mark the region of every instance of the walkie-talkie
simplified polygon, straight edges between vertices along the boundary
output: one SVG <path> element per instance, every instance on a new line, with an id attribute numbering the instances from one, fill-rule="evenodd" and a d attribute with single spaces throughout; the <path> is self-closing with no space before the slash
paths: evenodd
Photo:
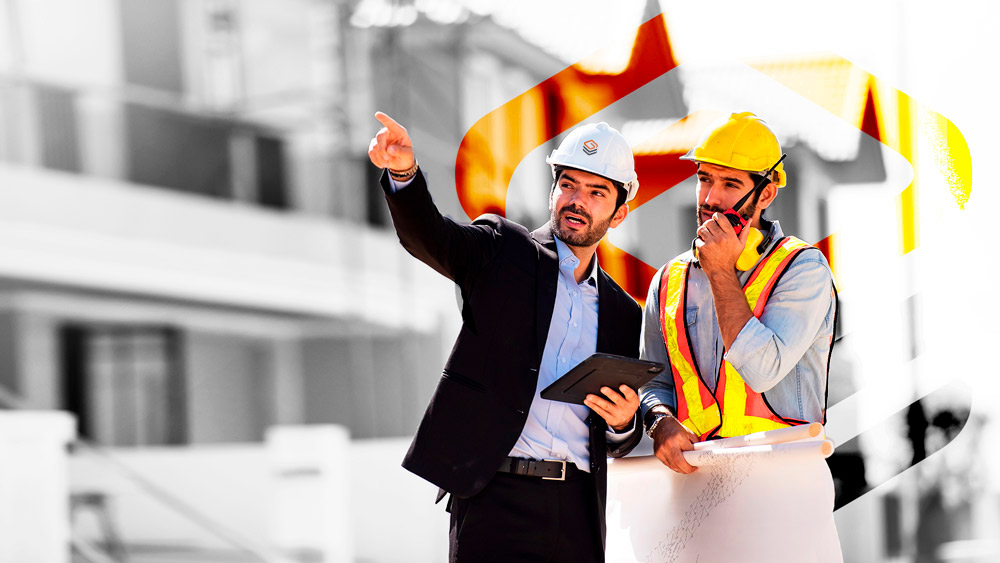
<path id="1" fill-rule="evenodd" d="M 739 235 L 749 222 L 749 217 L 745 217 L 736 211 L 742 208 L 745 203 L 752 195 L 765 186 L 771 181 L 771 174 L 787 155 L 783 153 L 777 162 L 761 177 L 756 182 L 753 188 L 746 194 L 734 205 L 723 213 L 733 227 L 736 235 Z"/>

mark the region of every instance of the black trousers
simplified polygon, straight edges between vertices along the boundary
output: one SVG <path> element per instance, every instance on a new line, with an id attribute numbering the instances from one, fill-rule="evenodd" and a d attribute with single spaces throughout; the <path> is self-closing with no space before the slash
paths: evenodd
<path id="1" fill-rule="evenodd" d="M 597 512 L 594 481 L 589 473 L 576 472 L 565 481 L 550 481 L 535 477 L 498 473 L 477 496 L 465 499 L 451 496 L 448 507 L 450 514 L 449 561 L 453 563 L 528 562 L 562 563 L 603 563 L 604 556 Z"/>

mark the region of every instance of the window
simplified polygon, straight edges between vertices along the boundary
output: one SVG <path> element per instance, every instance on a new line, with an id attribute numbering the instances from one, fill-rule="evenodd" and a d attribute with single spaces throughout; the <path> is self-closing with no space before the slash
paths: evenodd
<path id="1" fill-rule="evenodd" d="M 289 207 L 283 139 L 251 125 L 130 103 L 125 106 L 128 153 L 128 179 L 134 182 L 221 199 L 247 201 L 269 208 L 284 209 Z"/>
<path id="2" fill-rule="evenodd" d="M 179 191 L 226 199 L 232 196 L 232 173 L 230 163 L 230 123 L 136 104 L 126 104 L 125 109 L 128 150 L 128 180 L 138 183 L 169 188 Z"/>
<path id="3" fill-rule="evenodd" d="M 289 205 L 287 194 L 285 176 L 284 143 L 281 139 L 262 135 L 255 135 L 257 203 L 263 206 L 278 209 L 287 209 Z"/>
<path id="4" fill-rule="evenodd" d="M 65 407 L 78 417 L 81 435 L 107 446 L 135 446 L 177 444 L 186 443 L 186 416 L 179 336 L 178 331 L 166 327 L 65 325 L 60 332 Z"/>

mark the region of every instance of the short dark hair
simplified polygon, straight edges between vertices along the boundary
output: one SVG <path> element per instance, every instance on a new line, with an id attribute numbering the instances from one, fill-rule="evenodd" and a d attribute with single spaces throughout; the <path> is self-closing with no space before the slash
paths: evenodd
<path id="1" fill-rule="evenodd" d="M 625 204 L 628 196 L 628 191 L 625 187 L 624 183 L 602 176 L 600 176 L 611 182 L 617 192 L 615 212 L 624 204 Z M 555 186 L 563 172 L 568 169 L 575 170 L 574 168 L 561 166 L 555 166 L 556 175 L 549 193 L 554 190 Z"/>
<path id="2" fill-rule="evenodd" d="M 752 186 L 755 186 L 758 182 L 762 180 L 766 180 L 765 186 L 770 183 L 777 183 L 780 179 L 780 175 L 778 171 L 774 170 L 771 174 L 771 178 L 767 178 L 764 173 L 750 172 L 749 173 L 750 178 Z"/>
<path id="3" fill-rule="evenodd" d="M 780 179 L 780 173 L 775 169 L 771 174 L 771 178 L 767 178 L 763 173 L 750 172 L 749 174 L 752 186 L 756 186 L 758 182 L 765 181 L 760 190 L 757 190 L 752 199 L 752 203 L 755 207 L 762 194 L 763 187 L 771 183 L 777 183 Z M 761 209 L 760 220 L 765 220 L 765 211 L 767 210 Z"/>

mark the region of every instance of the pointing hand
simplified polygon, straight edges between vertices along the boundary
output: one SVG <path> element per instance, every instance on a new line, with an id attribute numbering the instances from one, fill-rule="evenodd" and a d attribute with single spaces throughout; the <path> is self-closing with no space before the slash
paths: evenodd
<path id="1" fill-rule="evenodd" d="M 371 161 L 376 167 L 397 171 L 404 171 L 412 167 L 415 161 L 413 153 L 412 143 L 406 129 L 385 113 L 377 112 L 374 117 L 384 126 L 376 134 L 369 146 L 368 154 Z"/>

